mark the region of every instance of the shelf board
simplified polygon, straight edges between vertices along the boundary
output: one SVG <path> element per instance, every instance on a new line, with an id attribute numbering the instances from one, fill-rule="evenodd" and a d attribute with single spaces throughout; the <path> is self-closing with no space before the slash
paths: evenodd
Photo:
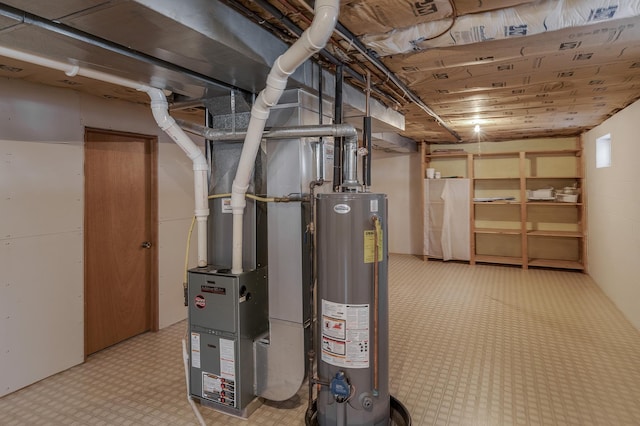
<path id="1" fill-rule="evenodd" d="M 572 155 L 576 155 L 580 154 L 580 149 L 568 149 L 566 150 L 552 150 L 530 151 L 526 151 L 525 154 L 527 156 L 553 156 Z"/>
<path id="2" fill-rule="evenodd" d="M 484 157 L 511 157 L 518 158 L 520 154 L 519 152 L 488 152 L 484 153 L 474 153 L 473 156 L 476 159 L 481 159 Z"/>
<path id="3" fill-rule="evenodd" d="M 494 263 L 516 265 L 522 265 L 522 258 L 518 257 L 497 256 L 489 255 L 475 255 L 475 262 Z"/>
<path id="4" fill-rule="evenodd" d="M 491 234 L 514 235 L 518 235 L 522 234 L 520 229 L 516 229 L 494 228 L 475 228 L 474 231 L 475 233 L 486 234 Z"/>
<path id="5" fill-rule="evenodd" d="M 580 155 L 580 149 L 567 149 L 565 150 L 551 150 L 529 151 L 523 151 L 526 156 L 567 156 L 571 155 L 576 156 Z M 520 153 L 519 151 L 517 152 L 495 152 L 477 153 L 473 153 L 473 156 L 482 158 L 483 157 L 519 157 Z"/>
<path id="6" fill-rule="evenodd" d="M 518 206 L 523 203 L 517 201 L 488 201 L 484 202 L 480 201 L 474 201 L 473 204 L 476 205 L 511 205 Z"/>
<path id="7" fill-rule="evenodd" d="M 545 267 L 565 269 L 569 269 L 584 270 L 584 265 L 577 261 L 564 260 L 550 259 L 530 259 L 528 262 L 528 266 L 539 267 Z"/>
<path id="8" fill-rule="evenodd" d="M 427 153 L 425 156 L 429 158 L 458 157 L 467 157 L 470 153 L 474 158 L 493 157 L 519 157 L 520 152 L 491 152 L 481 153 L 459 152 L 443 152 L 439 153 Z M 563 156 L 573 155 L 577 156 L 580 154 L 580 150 L 573 149 L 569 150 L 552 150 L 530 151 L 525 151 L 525 156 Z"/>
<path id="9" fill-rule="evenodd" d="M 534 179 L 555 180 L 566 179 L 577 180 L 582 179 L 582 177 L 578 176 L 526 176 L 526 179 Z"/>
<path id="10" fill-rule="evenodd" d="M 427 159 L 428 158 L 438 158 L 455 157 L 462 158 L 462 157 L 466 158 L 467 157 L 469 153 L 465 152 L 454 152 L 448 153 L 444 152 L 442 153 L 431 153 L 426 154 Z"/>
<path id="11" fill-rule="evenodd" d="M 539 205 L 550 206 L 579 206 L 583 205 L 580 203 L 558 202 L 556 201 L 529 201 L 525 203 L 528 205 L 536 205 L 541 206 Z"/>
<path id="12" fill-rule="evenodd" d="M 518 177 L 474 177 L 473 180 L 515 180 L 519 181 L 521 179 Z"/>
<path id="13" fill-rule="evenodd" d="M 582 238 L 585 236 L 581 232 L 575 231 L 552 231 L 534 230 L 532 231 L 528 231 L 527 234 L 529 236 L 538 236 L 547 237 L 545 236 L 554 237 L 567 237 L 578 238 Z"/>

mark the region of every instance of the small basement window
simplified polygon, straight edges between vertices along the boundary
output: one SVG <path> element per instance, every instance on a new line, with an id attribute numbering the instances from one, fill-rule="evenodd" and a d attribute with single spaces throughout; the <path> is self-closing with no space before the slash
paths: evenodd
<path id="1" fill-rule="evenodd" d="M 611 134 L 607 134 L 603 136 L 596 139 L 596 168 L 602 168 L 611 166 Z"/>

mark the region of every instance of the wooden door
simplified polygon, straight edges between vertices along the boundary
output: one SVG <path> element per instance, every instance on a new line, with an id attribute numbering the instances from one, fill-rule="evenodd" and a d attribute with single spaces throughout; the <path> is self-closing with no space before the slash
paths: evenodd
<path id="1" fill-rule="evenodd" d="M 85 294 L 85 356 L 149 330 L 157 330 L 158 305 L 157 298 L 157 238 L 156 137 L 95 129 L 85 129 L 85 205 L 84 224 Z"/>

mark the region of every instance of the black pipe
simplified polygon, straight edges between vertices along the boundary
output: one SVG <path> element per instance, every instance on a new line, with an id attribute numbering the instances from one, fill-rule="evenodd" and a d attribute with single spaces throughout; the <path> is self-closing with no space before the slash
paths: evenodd
<path id="1" fill-rule="evenodd" d="M 208 161 L 209 168 L 208 173 L 208 188 L 212 189 L 213 163 L 214 159 L 213 157 L 214 153 L 213 146 L 214 142 L 213 140 L 205 139 L 205 156 Z M 213 116 L 210 111 L 209 108 L 205 108 L 205 127 L 209 128 L 213 128 Z"/>
<path id="2" fill-rule="evenodd" d="M 343 108 L 343 71 L 344 65 L 341 64 L 336 67 L 335 84 L 334 109 L 334 124 L 342 124 Z M 334 164 L 333 187 L 335 193 L 339 191 L 343 181 L 342 170 L 342 160 L 343 138 L 334 138 Z"/>
<path id="3" fill-rule="evenodd" d="M 371 129 L 371 117 L 366 115 L 363 119 L 363 146 L 367 151 L 367 155 L 364 156 L 362 160 L 363 174 L 363 184 L 365 188 L 369 187 L 371 184 L 371 168 L 372 152 Z"/>
<path id="4" fill-rule="evenodd" d="M 257 24 L 266 28 L 273 33 L 278 33 L 283 34 L 283 31 L 268 23 L 261 16 L 234 0 L 219 0 L 224 4 L 243 14 Z M 279 10 L 263 0 L 253 0 L 254 3 L 261 7 L 277 19 L 292 33 L 299 37 L 304 31 Z M 343 62 L 324 48 L 319 53 L 321 57 L 336 67 Z M 367 83 L 364 75 L 359 73 L 350 67 L 346 67 L 346 73 L 352 78 L 363 85 Z M 401 104 L 394 96 L 386 91 L 379 88 L 372 88 L 371 90 L 383 98 L 388 99 L 397 104 Z"/>
<path id="5" fill-rule="evenodd" d="M 368 61 L 381 71 L 399 88 L 409 97 L 411 101 L 432 117 L 447 131 L 456 138 L 459 143 L 462 140 L 458 133 L 452 129 L 428 106 L 383 63 L 379 58 L 377 53 L 368 48 L 348 29 L 338 21 L 335 29 L 346 37 L 348 42 L 352 44 L 366 57 Z"/>
<path id="6" fill-rule="evenodd" d="M 319 104 L 318 108 L 319 120 L 319 125 L 323 125 L 323 75 L 322 77 L 323 68 L 321 64 L 318 64 L 318 70 L 319 74 L 318 79 L 318 98 Z"/>
<path id="7" fill-rule="evenodd" d="M 250 94 L 250 92 L 216 79 L 139 51 L 107 40 L 58 22 L 53 21 L 10 6 L 4 3 L 0 3 L 0 15 L 17 21 L 24 24 L 30 25 L 50 31 L 70 38 L 132 59 L 186 75 L 202 83 L 228 89 L 240 91 L 246 94 Z"/>

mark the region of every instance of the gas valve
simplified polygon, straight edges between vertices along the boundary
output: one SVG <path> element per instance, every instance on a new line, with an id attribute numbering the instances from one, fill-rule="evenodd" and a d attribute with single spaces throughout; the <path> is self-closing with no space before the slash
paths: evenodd
<path id="1" fill-rule="evenodd" d="M 351 394 L 351 387 L 349 382 L 344 372 L 342 371 L 338 371 L 335 376 L 330 383 L 330 391 L 337 403 L 342 403 L 348 400 Z"/>

